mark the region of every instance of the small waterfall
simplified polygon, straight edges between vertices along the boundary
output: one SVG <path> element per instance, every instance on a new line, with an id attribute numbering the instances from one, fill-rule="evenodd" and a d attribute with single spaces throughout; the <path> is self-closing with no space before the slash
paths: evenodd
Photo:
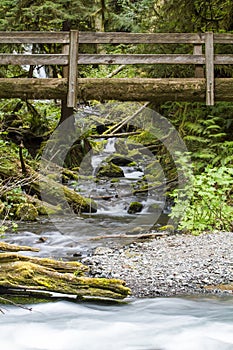
<path id="1" fill-rule="evenodd" d="M 116 138 L 111 138 L 107 140 L 107 145 L 106 143 L 104 150 L 100 153 L 102 154 L 94 155 L 92 156 L 91 163 L 93 170 L 93 171 L 92 175 L 94 176 L 96 170 L 101 163 L 109 156 L 114 152 L 116 151 L 115 146 Z"/>

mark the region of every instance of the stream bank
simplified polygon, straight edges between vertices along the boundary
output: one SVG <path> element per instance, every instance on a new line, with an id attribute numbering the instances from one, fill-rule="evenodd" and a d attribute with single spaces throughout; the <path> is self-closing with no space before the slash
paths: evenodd
<path id="1" fill-rule="evenodd" d="M 99 277 L 120 278 L 125 280 L 127 286 L 131 288 L 133 297 L 150 297 L 165 296 L 213 294 L 222 295 L 232 295 L 233 289 L 233 253 L 232 249 L 233 241 L 233 232 L 215 232 L 213 233 L 203 233 L 198 236 L 181 234 L 163 236 L 153 239 L 129 244 L 119 249 L 108 247 L 97 247 L 92 256 L 83 259 L 83 263 L 90 265 L 91 276 Z"/>

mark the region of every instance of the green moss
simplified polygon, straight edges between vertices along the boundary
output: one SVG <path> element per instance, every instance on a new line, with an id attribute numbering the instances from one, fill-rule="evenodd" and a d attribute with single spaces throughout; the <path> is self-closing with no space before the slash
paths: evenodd
<path id="1" fill-rule="evenodd" d="M 114 177 L 112 178 L 124 177 L 124 173 L 122 169 L 118 166 L 110 162 L 109 163 L 102 166 L 99 169 L 96 176 L 99 177 Z"/>
<path id="2" fill-rule="evenodd" d="M 79 270 L 81 274 L 87 269 L 86 266 L 76 262 L 60 262 L 55 260 L 42 258 L 29 257 L 13 253 L 1 253 L 0 256 L 1 271 L 0 278 L 0 286 L 6 289 L 10 287 L 14 292 L 16 288 L 18 294 L 22 293 L 23 295 L 31 290 L 36 291 L 49 291 L 75 295 L 79 298 L 88 297 L 96 297 L 118 299 L 122 299 L 130 294 L 130 289 L 126 287 L 124 281 L 115 279 L 95 278 L 77 275 L 76 271 Z"/>
<path id="3" fill-rule="evenodd" d="M 38 200 L 36 203 L 36 207 L 39 215 L 56 215 L 64 213 L 60 205 L 55 206 L 48 203 L 42 202 Z"/>
<path id="4" fill-rule="evenodd" d="M 18 219 L 26 221 L 34 221 L 36 220 L 38 216 L 38 212 L 36 208 L 33 204 L 29 203 L 22 203 L 18 205 L 15 214 L 17 219 Z"/>
<path id="5" fill-rule="evenodd" d="M 131 214 L 137 213 L 142 211 L 143 207 L 142 203 L 138 202 L 134 201 L 136 202 L 131 202 L 127 211 L 130 215 Z"/>
<path id="6" fill-rule="evenodd" d="M 175 229 L 173 225 L 165 225 L 161 227 L 160 226 L 159 231 L 163 231 L 174 232 Z"/>

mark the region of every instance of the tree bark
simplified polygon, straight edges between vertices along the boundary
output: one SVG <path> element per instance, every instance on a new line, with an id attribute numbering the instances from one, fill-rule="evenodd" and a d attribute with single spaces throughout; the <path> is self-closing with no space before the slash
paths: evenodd
<path id="1" fill-rule="evenodd" d="M 205 102 L 206 94 L 206 84 L 205 79 L 197 78 L 175 79 L 163 78 L 165 79 L 142 78 L 120 78 L 116 79 L 100 78 L 78 78 L 77 96 L 81 101 L 96 100 L 102 101 L 107 100 L 132 101 L 150 101 L 160 104 L 167 101 L 178 101 L 201 102 Z M 63 78 L 61 79 L 30 79 L 24 78 L 20 79 L 8 78 L 0 78 L 0 98 L 14 98 L 37 99 L 62 99 L 67 91 L 67 80 Z M 215 78 L 215 101 L 227 101 L 232 102 L 233 78 Z"/>

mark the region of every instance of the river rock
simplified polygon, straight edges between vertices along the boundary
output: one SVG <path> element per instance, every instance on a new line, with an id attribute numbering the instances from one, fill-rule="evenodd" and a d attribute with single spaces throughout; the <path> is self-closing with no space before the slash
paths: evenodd
<path id="1" fill-rule="evenodd" d="M 106 177 L 113 178 L 120 177 L 124 177 L 124 173 L 122 169 L 118 166 L 114 164 L 111 162 L 109 162 L 109 163 L 102 166 L 101 166 L 97 172 L 96 176 L 99 177 Z"/>
<path id="2" fill-rule="evenodd" d="M 127 166 L 131 164 L 133 162 L 132 159 L 119 155 L 117 155 L 111 158 L 111 163 L 112 163 L 119 166 Z"/>
<path id="3" fill-rule="evenodd" d="M 38 212 L 36 208 L 33 204 L 29 203 L 22 203 L 18 205 L 17 209 L 15 214 L 18 219 L 29 221 L 34 221 L 36 220 L 38 216 Z"/>
<path id="4" fill-rule="evenodd" d="M 138 202 L 134 201 L 136 202 L 131 202 L 127 211 L 130 215 L 131 214 L 137 213 L 142 211 L 143 207 L 142 203 Z"/>

